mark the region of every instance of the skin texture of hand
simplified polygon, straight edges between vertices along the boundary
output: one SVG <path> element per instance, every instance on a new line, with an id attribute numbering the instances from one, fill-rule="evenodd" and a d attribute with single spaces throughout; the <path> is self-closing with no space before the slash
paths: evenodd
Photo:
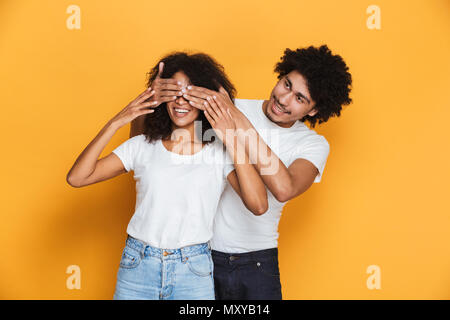
<path id="1" fill-rule="evenodd" d="M 155 80 L 152 82 L 151 86 L 156 93 L 151 97 L 151 101 L 156 103 L 155 106 L 156 107 L 163 103 L 175 100 L 177 97 L 182 95 L 182 89 L 184 89 L 180 82 L 174 79 L 166 79 L 160 78 L 164 67 L 164 63 L 160 61 L 159 66 L 159 70 Z"/>
<path id="2" fill-rule="evenodd" d="M 119 128 L 134 120 L 136 118 L 142 115 L 146 114 L 153 113 L 156 106 L 156 102 L 144 102 L 155 94 L 155 90 L 149 87 L 136 98 L 132 101 L 123 109 L 110 120 L 110 122 L 115 124 Z"/>
<path id="3" fill-rule="evenodd" d="M 183 94 L 183 97 L 188 100 L 191 105 L 201 110 L 205 110 L 205 105 L 208 105 L 209 100 L 213 99 L 220 108 L 226 110 L 235 123 L 236 124 L 240 121 L 244 121 L 246 119 L 242 112 L 236 107 L 226 91 L 223 87 L 220 87 L 219 92 L 205 88 L 190 85 L 192 86 L 188 86 L 186 91 L 187 93 Z"/>
<path id="4" fill-rule="evenodd" d="M 204 112 L 205 116 L 218 136 L 226 146 L 227 142 L 232 140 L 235 133 L 236 127 L 228 109 L 225 108 L 217 104 L 217 98 L 214 94 L 213 98 L 207 97 L 207 101 L 204 102 Z"/>
<path id="5" fill-rule="evenodd" d="M 279 202 L 283 202 L 287 201 L 305 192 L 312 184 L 314 179 L 318 172 L 312 163 L 304 159 L 297 159 L 287 168 L 258 134 L 251 123 L 240 110 L 236 107 L 227 94 L 227 93 L 222 87 L 218 92 L 204 88 L 189 85 L 187 93 L 183 96 L 189 100 L 191 105 L 200 109 L 205 109 L 204 101 L 208 101 L 208 97 L 217 97 L 216 102 L 218 106 L 228 111 L 231 118 L 234 122 L 238 138 L 246 140 L 246 135 L 251 134 L 256 136 L 257 144 L 245 143 L 245 153 L 250 156 L 250 161 L 254 164 L 265 184 Z M 248 139 L 248 141 L 254 141 L 254 139 Z M 245 134 L 238 134 L 240 132 Z"/>
<path id="6" fill-rule="evenodd" d="M 204 111 L 204 103 L 210 99 L 215 97 L 217 104 L 221 106 L 226 109 L 229 108 L 231 112 L 233 108 L 234 109 L 238 109 L 234 105 L 226 90 L 221 87 L 218 92 L 216 91 L 201 87 L 191 85 L 186 88 L 185 93 L 183 97 L 189 100 L 191 105 L 200 109 Z"/>

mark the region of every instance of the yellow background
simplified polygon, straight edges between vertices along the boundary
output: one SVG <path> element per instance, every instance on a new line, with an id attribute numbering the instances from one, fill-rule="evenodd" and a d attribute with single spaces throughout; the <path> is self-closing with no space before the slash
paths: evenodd
<path id="1" fill-rule="evenodd" d="M 276 81 L 273 67 L 285 49 L 326 43 L 334 52 L 342 55 L 350 67 L 354 81 L 352 96 L 354 103 L 344 109 L 341 117 L 315 128 L 330 144 L 330 153 L 322 181 L 286 206 L 280 224 L 280 266 L 284 299 L 450 299 L 450 244 L 449 165 L 450 1 L 419 1 L 356 0 L 336 1 L 98 1 L 1 0 L 0 5 L 0 83 L 2 154 L 0 249 L 0 299 L 111 299 L 128 223 L 133 213 L 136 198 L 132 173 L 80 189 L 71 188 L 64 179 L 76 158 L 108 120 L 144 89 L 146 72 L 167 52 L 186 49 L 209 53 L 221 63 L 238 89 L 238 98 L 267 99 Z M 66 289 L 66 267 L 77 264 L 81 269 L 81 290 Z M 81 7 L 81 30 L 66 29 L 67 7 L 72 3 Z M 368 30 L 366 8 L 373 3 L 381 8 L 381 30 Z M 366 285 L 368 265 L 378 265 L 381 271 L 381 290 L 369 290 Z M 128 125 L 119 130 L 102 154 L 104 156 L 128 138 Z"/>

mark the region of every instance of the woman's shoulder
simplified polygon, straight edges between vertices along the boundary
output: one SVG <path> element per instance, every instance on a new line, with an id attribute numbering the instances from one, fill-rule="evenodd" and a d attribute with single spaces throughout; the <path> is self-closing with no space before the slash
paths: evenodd
<path id="1" fill-rule="evenodd" d="M 145 134 L 141 134 L 132 137 L 127 140 L 126 143 L 131 147 L 141 152 L 144 151 L 146 152 L 151 151 L 157 147 L 157 140 L 151 141 L 148 138 Z"/>
<path id="2" fill-rule="evenodd" d="M 145 143 L 146 144 L 155 144 L 155 141 L 151 142 L 149 140 L 145 134 L 141 134 L 132 137 L 128 139 L 131 143 L 141 144 Z"/>

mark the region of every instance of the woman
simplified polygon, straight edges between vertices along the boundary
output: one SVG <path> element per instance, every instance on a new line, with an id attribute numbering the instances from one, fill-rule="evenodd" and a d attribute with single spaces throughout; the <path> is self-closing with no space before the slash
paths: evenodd
<path id="1" fill-rule="evenodd" d="M 126 245 L 123 252 L 118 273 L 114 299 L 214 299 L 213 266 L 209 244 L 212 234 L 212 224 L 218 202 L 227 179 L 240 196 L 246 206 L 255 214 L 263 214 L 267 209 L 267 194 L 263 183 L 244 151 L 244 161 L 239 160 L 237 140 L 225 134 L 227 130 L 235 130 L 234 124 L 229 114 L 211 100 L 208 106 L 209 112 L 203 112 L 189 104 L 182 96 L 188 85 L 200 86 L 217 91 L 222 87 L 233 97 L 235 90 L 223 71 L 222 66 L 205 54 L 188 54 L 179 52 L 167 56 L 150 71 L 148 88 L 107 123 L 100 132 L 79 156 L 67 177 L 68 183 L 76 188 L 103 181 L 133 170 L 137 193 L 135 212 L 128 225 Z M 117 129 L 145 114 L 145 132 L 128 139 L 104 158 L 97 159 Z M 213 140 L 211 130 L 216 134 Z"/>

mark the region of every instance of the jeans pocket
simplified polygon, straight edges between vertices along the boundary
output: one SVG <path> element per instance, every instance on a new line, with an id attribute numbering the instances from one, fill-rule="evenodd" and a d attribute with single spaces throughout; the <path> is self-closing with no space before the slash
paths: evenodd
<path id="1" fill-rule="evenodd" d="M 120 268 L 131 269 L 136 268 L 139 264 L 141 260 L 141 258 L 140 253 L 136 250 L 128 246 L 125 246 L 120 263 Z"/>
<path id="2" fill-rule="evenodd" d="M 255 261 L 254 262 L 256 266 L 257 270 L 266 275 L 273 277 L 278 277 L 280 276 L 278 264 L 278 261 L 275 256 L 274 258 L 266 259 L 262 259 Z"/>
<path id="3" fill-rule="evenodd" d="M 188 257 L 187 262 L 186 262 L 190 271 L 194 274 L 201 277 L 211 276 L 213 271 L 213 263 L 210 254 L 201 254 L 193 256 Z"/>

